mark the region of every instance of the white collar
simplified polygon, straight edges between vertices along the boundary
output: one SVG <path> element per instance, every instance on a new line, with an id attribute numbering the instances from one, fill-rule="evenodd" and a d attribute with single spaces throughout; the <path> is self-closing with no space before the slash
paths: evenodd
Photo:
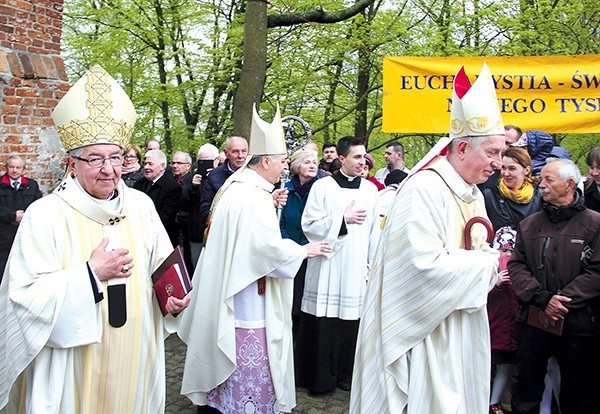
<path id="1" fill-rule="evenodd" d="M 349 176 L 345 174 L 342 170 L 341 168 L 339 171 L 341 175 L 343 175 L 348 181 L 352 182 L 354 179 L 359 178 L 361 177 L 357 176 Z"/>

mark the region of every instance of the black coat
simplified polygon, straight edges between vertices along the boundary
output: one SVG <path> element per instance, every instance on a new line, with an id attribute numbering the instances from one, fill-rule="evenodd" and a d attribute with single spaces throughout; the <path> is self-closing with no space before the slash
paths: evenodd
<path id="1" fill-rule="evenodd" d="M 179 210 L 180 199 L 182 190 L 180 185 L 173 179 L 172 175 L 164 174 L 152 185 L 145 177 L 137 182 L 134 186 L 134 188 L 146 193 L 152 200 L 160 218 L 174 247 L 178 244 L 178 227 L 176 223 L 176 217 Z"/>
<path id="2" fill-rule="evenodd" d="M 127 186 L 133 188 L 135 184 L 136 183 L 141 180 L 144 179 L 143 171 L 142 167 L 136 171 L 127 174 L 123 174 L 122 177 L 121 177 Z"/>
<path id="3" fill-rule="evenodd" d="M 600 212 L 600 194 L 598 190 L 598 186 L 592 178 L 587 178 L 590 182 L 586 184 L 584 192 L 584 205 L 588 208 L 597 212 Z"/>
<path id="4" fill-rule="evenodd" d="M 202 235 L 206 227 L 206 223 L 212 202 L 217 192 L 225 182 L 233 173 L 228 166 L 228 161 L 227 161 L 212 171 L 210 173 L 202 183 L 200 193 L 200 198 L 198 206 L 197 216 L 198 223 L 201 227 L 197 230 L 192 228 L 192 233 L 199 231 Z"/>
<path id="5" fill-rule="evenodd" d="M 28 206 L 36 200 L 42 197 L 38 184 L 35 180 L 22 177 L 22 183 L 17 191 L 10 184 L 9 176 L 6 174 L 0 179 L 0 250 L 10 250 L 16 234 L 18 226 L 13 224 L 16 218 L 16 210 L 26 210 Z"/>
<path id="6" fill-rule="evenodd" d="M 492 187 L 484 188 L 482 191 L 484 196 L 486 211 L 495 231 L 504 226 L 510 226 L 516 229 L 520 221 L 541 209 L 541 204 L 542 196 L 541 192 L 537 187 L 534 191 L 534 195 L 528 204 L 520 204 L 506 198 L 502 195 L 498 184 Z"/>
<path id="7" fill-rule="evenodd" d="M 197 186 L 192 184 L 193 175 L 191 175 L 184 179 L 182 186 L 182 192 L 180 210 L 180 217 L 184 214 L 187 216 L 188 232 L 190 241 L 200 243 L 204 240 L 201 232 L 202 224 L 200 221 L 199 207 L 200 203 L 201 184 Z"/>

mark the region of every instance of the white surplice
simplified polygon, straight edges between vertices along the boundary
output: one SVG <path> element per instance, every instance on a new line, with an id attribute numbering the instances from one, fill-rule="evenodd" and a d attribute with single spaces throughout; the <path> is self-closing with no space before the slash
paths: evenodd
<path id="1" fill-rule="evenodd" d="M 169 240 L 151 201 L 146 195 L 125 186 L 122 180 L 118 186 L 118 197 L 113 200 L 97 200 L 88 195 L 72 177 L 68 177 L 52 194 L 37 201 L 28 208 L 19 228 L 0 290 L 0 404 L 3 413 L 27 412 L 34 413 L 163 413 L 165 402 L 165 374 L 164 353 L 165 321 L 174 322 L 172 316 L 162 317 L 152 289 L 150 275 L 172 250 Z M 86 261 L 105 236 L 109 236 L 109 248 L 127 247 L 135 260 L 131 277 L 111 280 L 110 284 L 125 283 L 126 289 L 127 322 L 120 329 L 110 326 L 108 320 L 107 282 L 94 281 L 104 293 L 104 299 L 95 303 Z"/>
<path id="2" fill-rule="evenodd" d="M 327 241 L 332 249 L 332 253 L 327 258 L 319 257 L 308 259 L 304 292 L 301 309 L 305 312 L 318 317 L 330 317 L 351 320 L 359 319 L 366 283 L 370 259 L 376 247 L 370 241 L 373 230 L 377 231 L 378 222 L 375 206 L 377 199 L 377 187 L 366 179 L 353 177 L 361 182 L 359 188 L 342 188 L 333 177 L 325 177 L 315 182 L 310 191 L 302 217 L 302 229 L 310 242 Z M 354 209 L 366 209 L 367 218 L 362 224 L 346 224 L 347 234 L 340 235 L 345 209 L 354 201 Z"/>
<path id="3" fill-rule="evenodd" d="M 276 397 L 275 410 L 290 412 L 296 403 L 292 349 L 291 314 L 293 287 L 293 278 L 306 255 L 306 249 L 289 239 L 282 239 L 271 194 L 274 186 L 248 167 L 229 178 L 226 190 L 216 197 L 217 207 L 213 208 L 207 243 L 201 254 L 193 279 L 195 285 L 190 306 L 184 312 L 178 334 L 188 346 L 185 362 L 181 393 L 198 405 L 205 405 L 207 393 L 228 379 L 236 368 L 236 355 L 235 330 L 236 326 L 247 328 L 265 327 L 268 346 L 268 359 Z M 266 293 L 258 296 L 257 280 L 266 275 Z"/>
<path id="4" fill-rule="evenodd" d="M 485 242 L 485 231 L 479 224 L 472 228 L 473 250 L 464 250 L 464 225 L 473 216 L 487 217 L 482 196 L 476 186 L 465 183 L 444 157 L 439 157 L 428 167 L 437 171 L 423 170 L 408 179 L 397 194 L 385 224 L 372 270 L 361 319 L 354 369 L 350 413 L 437 414 L 479 414 L 488 412 L 490 373 L 490 341 L 486 308 L 487 294 L 495 281 L 498 256 Z"/>

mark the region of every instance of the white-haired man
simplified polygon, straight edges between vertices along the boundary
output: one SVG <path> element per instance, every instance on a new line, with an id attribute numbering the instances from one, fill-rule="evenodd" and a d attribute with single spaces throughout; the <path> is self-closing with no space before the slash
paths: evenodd
<path id="1" fill-rule="evenodd" d="M 11 247 L 17 232 L 18 227 L 28 206 L 36 200 L 42 197 L 38 184 L 35 180 L 24 176 L 25 166 L 26 168 L 25 160 L 20 156 L 16 154 L 12 154 L 6 159 L 5 164 L 6 174 L 0 178 L 0 281 L 1 281 L 8 258 Z"/>
<path id="2" fill-rule="evenodd" d="M 188 213 L 187 229 L 189 240 L 190 259 L 191 263 L 190 272 L 194 269 L 200 254 L 202 248 L 204 223 L 200 219 L 200 198 L 202 182 L 218 164 L 219 149 L 215 146 L 207 143 L 202 145 L 197 152 L 197 165 L 193 175 L 184 181 L 182 188 L 181 204 L 180 215 L 183 210 Z"/>
<path id="3" fill-rule="evenodd" d="M 482 195 L 476 185 L 485 181 L 501 164 L 501 152 L 504 148 L 504 131 L 491 74 L 486 64 L 472 87 L 462 67 L 455 78 L 449 138 L 441 140 L 414 169 L 414 173 L 405 180 L 393 203 L 384 227 L 370 277 L 361 319 L 353 379 L 350 413 L 480 414 L 488 412 L 490 377 L 490 342 L 486 305 L 488 292 L 493 286 L 497 274 L 498 252 L 490 248 L 485 233 L 479 225 L 469 230 L 467 224 L 473 218 L 484 222 L 487 216 Z M 446 156 L 439 155 L 441 148 L 448 152 Z M 467 244 L 471 244 L 476 250 L 467 250 Z"/>
<path id="4" fill-rule="evenodd" d="M 164 342 L 166 329 L 172 332 L 176 321 L 171 315 L 163 317 L 151 286 L 151 274 L 171 252 L 172 248 L 154 207 L 147 196 L 126 186 L 121 178 L 124 148 L 129 141 L 136 115 L 132 104 L 125 92 L 100 66 L 93 66 L 58 103 L 52 115 L 64 147 L 68 152 L 67 163 L 70 173 L 54 192 L 30 205 L 21 222 L 0 290 L 0 409 L 9 413 L 163 413 L 165 409 L 165 375 Z M 180 312 L 190 301 L 170 297 L 166 309 L 172 313 Z"/>
<path id="5" fill-rule="evenodd" d="M 508 265 L 512 285 L 521 304 L 517 319 L 520 323 L 517 356 L 517 373 L 511 402 L 513 413 L 528 414 L 540 412 L 540 403 L 545 386 L 544 380 L 548 358 L 556 356 L 561 376 L 559 407 L 562 414 L 591 413 L 600 413 L 600 402 L 597 397 L 600 382 L 596 374 L 600 369 L 600 324 L 598 320 L 600 313 L 600 214 L 584 206 L 582 193 L 578 186 L 581 175 L 576 165 L 568 159 L 551 158 L 541 171 L 542 210 L 524 219 L 519 225 L 515 250 Z M 563 325 L 562 334 L 557 335 L 539 328 L 554 326 L 559 323 Z M 535 309 L 541 310 L 533 326 L 529 324 Z"/>
<path id="6" fill-rule="evenodd" d="M 151 150 L 146 153 L 143 166 L 144 178 L 135 183 L 134 188 L 147 194 L 154 203 L 162 223 L 167 231 L 170 240 L 173 246 L 179 245 L 179 230 L 176 221 L 182 191 L 181 186 L 174 181 L 171 175 L 165 173 L 167 162 L 166 155 L 160 150 Z"/>
<path id="7" fill-rule="evenodd" d="M 187 176 L 191 175 L 190 170 L 192 163 L 192 159 L 190 155 L 186 152 L 180 151 L 176 151 L 173 157 L 171 164 L 173 177 L 178 184 L 182 185 Z"/>
<path id="8" fill-rule="evenodd" d="M 182 203 L 183 193 L 186 187 L 191 181 L 192 174 L 190 171 L 192 164 L 192 157 L 186 152 L 178 151 L 174 153 L 171 164 L 171 170 L 172 176 L 175 181 L 181 188 L 181 192 L 179 202 L 179 209 L 176 214 L 177 239 L 177 243 L 182 245 L 183 251 L 183 255 L 187 268 L 191 271 L 193 265 L 191 255 L 189 228 L 189 212 L 184 207 Z"/>

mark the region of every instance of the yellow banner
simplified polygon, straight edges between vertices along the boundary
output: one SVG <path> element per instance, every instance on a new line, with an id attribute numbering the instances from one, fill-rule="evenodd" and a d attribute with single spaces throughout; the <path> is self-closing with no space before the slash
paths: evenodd
<path id="1" fill-rule="evenodd" d="M 524 130 L 537 129 L 552 133 L 600 133 L 600 55 L 579 55 L 575 56 L 483 57 L 383 57 L 383 131 L 391 133 L 448 133 L 450 119 L 453 77 L 463 64 L 472 84 L 480 72 L 483 61 L 487 62 L 494 79 L 504 124 L 516 125 Z"/>

